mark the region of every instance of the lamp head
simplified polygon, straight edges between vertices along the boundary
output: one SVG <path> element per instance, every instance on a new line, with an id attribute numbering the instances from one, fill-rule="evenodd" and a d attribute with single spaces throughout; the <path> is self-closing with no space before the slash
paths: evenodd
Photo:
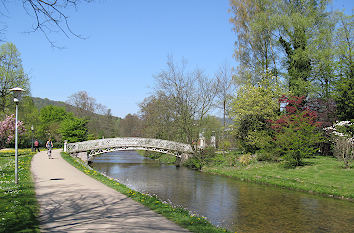
<path id="1" fill-rule="evenodd" d="M 21 98 L 21 95 L 24 90 L 25 89 L 23 89 L 19 87 L 16 87 L 8 90 L 11 91 L 13 94 L 14 98 L 14 102 L 17 104 Z"/>

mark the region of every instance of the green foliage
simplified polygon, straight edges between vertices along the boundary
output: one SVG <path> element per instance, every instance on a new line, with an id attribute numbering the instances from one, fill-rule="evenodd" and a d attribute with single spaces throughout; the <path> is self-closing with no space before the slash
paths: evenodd
<path id="1" fill-rule="evenodd" d="M 43 140 L 44 140 L 49 137 L 51 137 L 54 142 L 56 141 L 58 142 L 62 140 L 61 136 L 59 131 L 61 123 L 66 119 L 68 119 L 73 118 L 73 114 L 67 112 L 64 107 L 61 107 L 49 105 L 41 109 L 39 114 L 39 118 L 40 124 L 38 128 L 38 133 L 42 139 Z"/>
<path id="2" fill-rule="evenodd" d="M 212 162 L 216 155 L 215 150 L 216 149 L 212 147 L 208 147 L 203 150 L 199 150 L 195 152 L 193 156 L 186 161 L 183 165 L 190 168 L 198 170 L 202 170 L 203 166 L 204 166 L 209 163 Z"/>
<path id="3" fill-rule="evenodd" d="M 31 165 L 31 161 L 33 154 L 28 150 L 25 151 L 20 151 L 19 160 L 19 183 L 17 186 L 14 182 L 14 151 L 4 153 L 0 151 L 0 175 L 1 179 L 0 186 L 1 191 L 0 194 L 0 232 L 40 232 L 38 216 L 39 212 L 39 206 L 36 199 L 32 177 L 30 169 Z"/>
<path id="4" fill-rule="evenodd" d="M 70 143 L 77 142 L 86 141 L 88 137 L 88 131 L 86 126 L 87 122 L 87 120 L 78 118 L 70 118 L 62 121 L 59 131 L 61 133 L 62 139 L 62 140 L 66 140 Z"/>
<path id="5" fill-rule="evenodd" d="M 336 32 L 336 52 L 337 70 L 338 80 L 336 84 L 336 90 L 335 95 L 337 104 L 337 108 L 338 116 L 340 120 L 349 120 L 354 119 L 354 65 L 353 61 L 354 49 L 353 50 L 354 26 L 353 15 L 349 16 L 346 16 L 342 14 L 338 14 L 339 22 L 339 26 Z"/>
<path id="6" fill-rule="evenodd" d="M 259 115 L 249 115 L 243 117 L 239 122 L 236 129 L 235 134 L 237 142 L 238 147 L 246 152 L 254 153 L 258 150 L 262 148 L 263 146 L 262 142 L 269 137 L 268 132 L 269 128 L 264 117 Z"/>
<path id="7" fill-rule="evenodd" d="M 339 119 L 342 120 L 349 120 L 354 119 L 354 78 L 353 74 L 349 77 L 341 77 L 337 83 L 336 88 L 336 93 L 337 113 Z"/>
<path id="8" fill-rule="evenodd" d="M 307 157 L 312 156 L 318 151 L 318 144 L 323 140 L 322 135 L 318 128 L 319 124 L 316 120 L 317 116 L 316 112 L 302 108 L 304 99 L 305 98 L 293 97 L 289 99 L 284 96 L 284 102 L 286 102 L 286 113 L 280 117 L 277 121 L 271 123 L 274 130 L 275 146 L 272 152 L 285 159 L 286 163 L 286 166 L 293 167 L 303 165 L 303 159 Z"/>
<path id="9" fill-rule="evenodd" d="M 20 53 L 16 47 L 13 43 L 8 42 L 1 45 L 0 50 L 0 111 L 3 112 L 10 106 L 14 106 L 13 102 L 12 95 L 9 89 L 16 87 L 19 87 L 25 90 L 24 96 L 29 93 L 30 85 L 28 76 L 25 73 L 22 66 L 22 61 L 20 57 Z"/>
<path id="10" fill-rule="evenodd" d="M 278 99 L 282 94 L 283 92 L 281 83 L 278 82 L 276 77 L 272 76 L 271 73 L 266 73 L 261 77 L 261 81 L 256 85 L 252 85 L 251 83 L 246 83 L 239 88 L 237 95 L 233 100 L 232 113 L 235 123 L 234 128 L 238 143 L 241 148 L 247 152 L 253 153 L 260 149 L 268 146 L 269 137 L 269 128 L 265 120 L 274 118 L 279 113 L 279 104 Z"/>
<path id="11" fill-rule="evenodd" d="M 250 165 L 251 163 L 256 162 L 256 157 L 253 155 L 248 153 L 246 154 L 241 155 L 238 159 L 239 162 L 244 166 Z"/>

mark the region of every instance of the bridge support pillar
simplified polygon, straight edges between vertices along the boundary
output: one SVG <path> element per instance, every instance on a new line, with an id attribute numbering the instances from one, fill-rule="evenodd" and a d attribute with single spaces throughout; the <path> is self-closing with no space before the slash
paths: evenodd
<path id="1" fill-rule="evenodd" d="M 87 152 L 80 152 L 76 154 L 76 157 L 80 158 L 82 161 L 88 164 L 89 159 L 88 154 Z"/>
<path id="2" fill-rule="evenodd" d="M 180 167 L 184 163 L 187 161 L 190 156 L 189 154 L 182 154 L 181 157 L 176 157 L 176 164 L 175 162 L 176 167 Z"/>

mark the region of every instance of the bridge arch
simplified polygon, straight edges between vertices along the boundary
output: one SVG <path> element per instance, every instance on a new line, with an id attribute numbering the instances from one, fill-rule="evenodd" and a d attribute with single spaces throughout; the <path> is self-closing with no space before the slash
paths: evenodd
<path id="1" fill-rule="evenodd" d="M 104 153 L 113 151 L 132 150 L 139 150 L 152 151 L 164 153 L 169 154 L 176 156 L 178 161 L 185 160 L 194 153 L 191 145 L 186 144 L 172 141 L 157 139 L 150 138 L 128 137 L 119 137 L 117 138 L 112 138 L 93 140 L 81 142 L 73 143 L 66 143 L 64 146 L 64 152 L 71 154 L 80 155 L 80 158 L 85 161 L 89 161 L 96 155 Z"/>

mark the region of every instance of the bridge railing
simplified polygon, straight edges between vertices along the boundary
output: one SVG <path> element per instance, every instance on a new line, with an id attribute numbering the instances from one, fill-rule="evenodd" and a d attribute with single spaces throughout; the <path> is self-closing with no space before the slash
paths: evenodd
<path id="1" fill-rule="evenodd" d="M 76 153 L 100 149 L 125 147 L 134 148 L 155 148 L 162 149 L 184 153 L 189 153 L 189 154 L 193 153 L 192 147 L 190 145 L 182 143 L 165 140 L 148 138 L 126 137 L 122 138 L 113 138 L 93 140 L 81 142 L 73 143 L 67 143 L 64 147 L 64 151 L 71 153 Z"/>

